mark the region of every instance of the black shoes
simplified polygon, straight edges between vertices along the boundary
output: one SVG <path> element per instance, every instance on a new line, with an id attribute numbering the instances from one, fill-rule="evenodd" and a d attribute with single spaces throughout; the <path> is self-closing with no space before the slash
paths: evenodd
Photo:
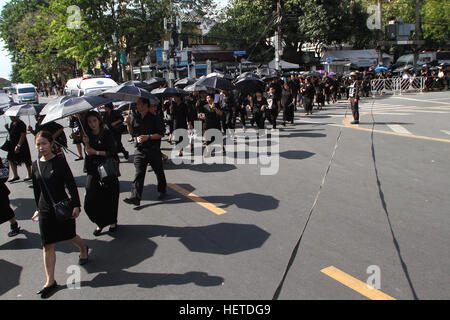
<path id="1" fill-rule="evenodd" d="M 56 280 L 51 286 L 47 287 L 44 288 L 37 292 L 37 294 L 41 295 L 42 300 L 43 299 L 46 299 L 56 290 L 58 286 L 56 282 Z"/>
<path id="2" fill-rule="evenodd" d="M 9 180 L 8 182 L 10 183 L 20 180 L 20 177 L 16 177 L 14 178 Z"/>
<path id="3" fill-rule="evenodd" d="M 19 234 L 20 232 L 20 228 L 16 222 L 15 224 L 11 224 L 11 230 L 8 234 L 8 237 L 13 237 Z"/>
<path id="4" fill-rule="evenodd" d="M 163 200 L 167 197 L 167 193 L 165 192 L 161 192 L 157 199 L 159 200 Z"/>
<path id="5" fill-rule="evenodd" d="M 124 155 L 124 157 L 127 161 L 129 158 L 129 152 L 125 152 Z"/>
<path id="6" fill-rule="evenodd" d="M 351 121 L 351 124 L 359 124 L 359 121 L 357 120 L 353 121 Z"/>
<path id="7" fill-rule="evenodd" d="M 81 266 L 82 265 L 84 265 L 88 263 L 89 261 L 89 247 L 87 246 L 86 245 L 87 257 L 83 259 L 80 256 L 78 264 Z"/>
<path id="8" fill-rule="evenodd" d="M 93 233 L 93 235 L 97 237 L 101 235 L 103 229 L 101 228 L 97 228 Z"/>
<path id="9" fill-rule="evenodd" d="M 115 227 L 110 227 L 108 231 L 110 232 L 114 232 L 117 231 L 118 226 L 116 223 Z"/>
<path id="10" fill-rule="evenodd" d="M 75 161 L 80 161 L 85 159 L 82 157 L 78 157 L 80 158 L 75 159 Z"/>
<path id="11" fill-rule="evenodd" d="M 127 198 L 123 200 L 125 203 L 130 204 L 137 206 L 141 205 L 140 204 L 140 200 L 137 198 Z"/>

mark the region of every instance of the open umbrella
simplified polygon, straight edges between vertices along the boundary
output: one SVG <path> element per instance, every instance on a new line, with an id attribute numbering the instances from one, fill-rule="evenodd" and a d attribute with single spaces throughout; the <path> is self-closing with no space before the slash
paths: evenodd
<path id="1" fill-rule="evenodd" d="M 116 101 L 116 99 L 112 98 L 107 98 L 100 96 L 84 96 L 80 97 L 72 97 L 66 100 L 60 104 L 51 109 L 47 114 L 43 120 L 41 125 L 64 118 L 69 116 L 87 111 L 95 108 L 102 105 Z"/>
<path id="2" fill-rule="evenodd" d="M 388 68 L 384 66 L 380 66 L 374 69 L 376 73 L 377 72 L 384 72 L 388 71 Z"/>
<path id="3" fill-rule="evenodd" d="M 269 68 L 264 68 L 260 69 L 255 73 L 261 77 L 272 75 L 279 76 L 279 72 L 277 70 Z"/>
<path id="4" fill-rule="evenodd" d="M 180 80 L 176 82 L 175 82 L 174 86 L 182 89 L 189 85 L 194 84 L 197 80 L 193 78 L 189 77 L 187 77 L 185 78 Z"/>
<path id="5" fill-rule="evenodd" d="M 184 90 L 177 88 L 159 88 L 151 91 L 151 93 L 159 98 L 164 98 L 171 97 L 177 95 L 189 95 L 187 94 L 189 93 Z"/>
<path id="6" fill-rule="evenodd" d="M 234 79 L 231 75 L 225 74 L 218 72 L 213 72 L 205 76 L 208 77 L 218 77 L 226 79 L 230 81 L 234 80 Z"/>
<path id="7" fill-rule="evenodd" d="M 128 81 L 121 84 L 121 86 L 133 86 L 141 88 L 149 91 L 153 89 L 153 85 L 147 83 L 142 81 L 130 80 L 132 81 Z"/>
<path id="8" fill-rule="evenodd" d="M 38 114 L 37 109 L 38 105 L 36 104 L 22 104 L 18 105 L 14 105 L 7 109 L 4 115 L 7 116 L 11 116 L 15 117 L 26 116 L 36 115 Z"/>
<path id="9" fill-rule="evenodd" d="M 247 78 L 243 78 L 236 82 L 235 85 L 237 89 L 241 92 L 245 94 L 257 92 L 255 91 L 259 90 L 264 90 L 265 84 L 263 81 L 258 78 L 253 77 L 249 77 Z"/>
<path id="10" fill-rule="evenodd" d="M 204 85 L 199 85 L 194 83 L 194 84 L 187 86 L 184 89 L 184 91 L 189 92 L 195 92 L 206 91 L 208 90 L 207 87 L 203 86 Z"/>
<path id="11" fill-rule="evenodd" d="M 252 72 L 245 72 L 243 73 L 236 78 L 236 81 L 238 81 L 244 78 L 259 78 L 259 77 L 256 73 Z"/>
<path id="12" fill-rule="evenodd" d="M 218 90 L 232 90 L 234 89 L 234 85 L 228 80 L 222 77 L 215 75 L 213 76 L 206 76 L 205 78 L 201 79 L 194 84 L 201 85 L 202 85 L 208 88 L 210 88 Z"/>
<path id="13" fill-rule="evenodd" d="M 53 108 L 57 106 L 67 100 L 73 97 L 71 96 L 60 96 L 49 101 L 40 112 L 39 114 L 41 115 L 45 115 Z"/>
<path id="14" fill-rule="evenodd" d="M 147 90 L 138 87 L 132 86 L 125 86 L 121 85 L 119 86 L 113 87 L 103 91 L 102 96 L 119 100 L 120 101 L 126 101 L 137 102 L 140 98 L 144 98 L 149 100 L 150 104 L 155 105 L 159 104 L 159 100 Z"/>
<path id="15" fill-rule="evenodd" d="M 146 83 L 150 86 L 148 90 L 152 90 L 158 88 L 163 85 L 167 83 L 166 79 L 158 77 L 154 77 L 144 81 Z"/>

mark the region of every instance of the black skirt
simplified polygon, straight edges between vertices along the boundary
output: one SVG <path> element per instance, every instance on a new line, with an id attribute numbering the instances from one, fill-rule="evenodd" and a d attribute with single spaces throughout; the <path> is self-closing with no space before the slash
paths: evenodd
<path id="1" fill-rule="evenodd" d="M 0 224 L 2 224 L 14 218 L 14 212 L 10 206 L 9 199 L 7 195 L 1 195 L 0 204 Z"/>
<path id="2" fill-rule="evenodd" d="M 54 212 L 39 212 L 39 225 L 42 245 L 44 246 L 52 244 L 59 242 L 73 239 L 76 235 L 76 219 L 70 219 L 66 221 L 60 221 L 56 219 Z"/>
<path id="3" fill-rule="evenodd" d="M 84 202 L 84 208 L 90 220 L 100 228 L 117 223 L 118 209 L 120 186 L 119 182 L 117 178 L 101 184 L 97 175 L 88 175 L 86 183 L 86 194 Z"/>

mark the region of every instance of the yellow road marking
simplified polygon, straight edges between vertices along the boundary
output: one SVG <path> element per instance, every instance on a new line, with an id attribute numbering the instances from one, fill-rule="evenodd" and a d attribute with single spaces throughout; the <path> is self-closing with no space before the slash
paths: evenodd
<path id="1" fill-rule="evenodd" d="M 439 142 L 450 143 L 450 139 L 432 138 L 432 137 L 412 135 L 410 134 L 405 134 L 388 131 L 365 128 L 350 123 L 353 118 L 352 116 L 348 116 L 343 120 L 343 124 L 348 127 L 358 130 L 362 131 L 379 133 L 398 136 L 424 140 Z M 427 107 L 412 107 L 410 108 L 396 108 L 373 112 L 373 114 L 384 114 L 382 113 L 397 110 L 411 110 L 420 108 L 422 109 Z M 448 106 L 444 106 L 438 107 L 433 106 L 432 109 L 444 108 L 447 110 Z M 360 113 L 360 116 L 363 116 L 372 114 L 371 112 Z"/>
<path id="2" fill-rule="evenodd" d="M 175 184 L 168 184 L 168 187 L 189 198 L 196 203 L 208 210 L 218 215 L 226 214 L 228 212 L 216 206 L 200 197 L 189 191 Z"/>
<path id="3" fill-rule="evenodd" d="M 331 266 L 321 270 L 321 272 L 325 274 L 348 287 L 354 290 L 364 296 L 372 300 L 396 300 L 396 299 L 374 288 L 372 288 L 365 283 L 349 275 L 333 266 Z"/>

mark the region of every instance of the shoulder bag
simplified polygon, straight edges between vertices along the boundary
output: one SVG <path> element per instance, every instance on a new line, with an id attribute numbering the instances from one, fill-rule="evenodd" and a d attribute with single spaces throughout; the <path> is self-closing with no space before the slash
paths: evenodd
<path id="1" fill-rule="evenodd" d="M 73 208 L 71 204 L 71 199 L 69 198 L 63 200 L 57 203 L 56 204 L 46 184 L 42 174 L 41 172 L 39 158 L 37 161 L 37 165 L 39 173 L 41 177 L 42 183 L 44 186 L 49 196 L 53 206 L 55 213 L 56 219 L 60 221 L 66 221 L 72 219 L 73 212 Z"/>

